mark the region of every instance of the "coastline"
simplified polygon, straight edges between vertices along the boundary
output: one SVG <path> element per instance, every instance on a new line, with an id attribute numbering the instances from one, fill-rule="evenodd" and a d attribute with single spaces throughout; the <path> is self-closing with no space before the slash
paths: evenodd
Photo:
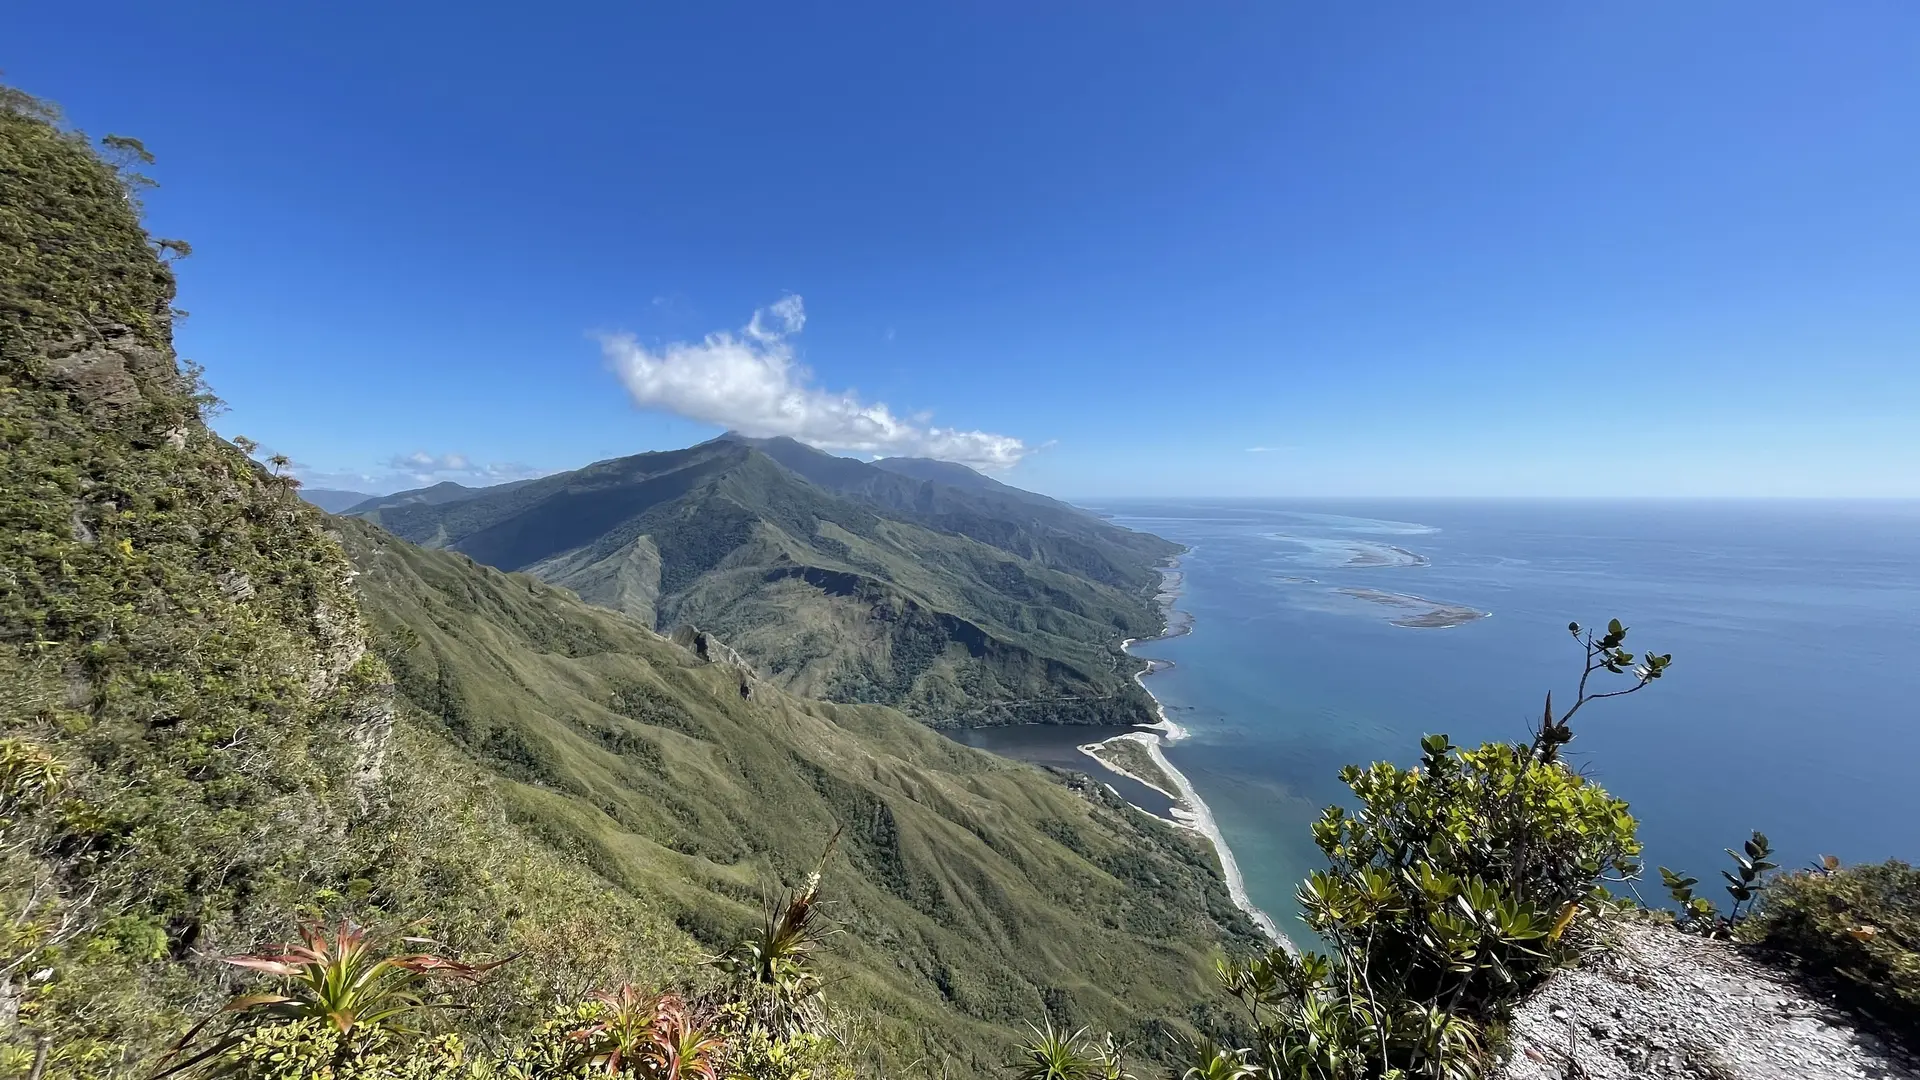
<path id="1" fill-rule="evenodd" d="M 1159 722 L 1140 726 L 1141 730 L 1114 738 L 1140 742 L 1152 760 L 1179 789 L 1178 801 L 1171 811 L 1173 824 L 1200 833 L 1212 843 L 1232 900 L 1270 940 L 1292 954 L 1298 951 L 1293 943 L 1278 927 L 1273 918 L 1252 902 L 1235 858 L 1210 809 L 1185 774 L 1167 760 L 1161 745 L 1190 737 L 1190 733 L 1168 716 L 1164 703 L 1145 685 L 1145 677 L 1173 666 L 1171 662 L 1146 658 L 1148 666 L 1134 678 L 1154 701 Z M 1167 627 L 1157 638 L 1124 640 L 1120 648 L 1129 655 L 1131 647 L 1141 641 L 1157 641 L 1192 633 L 1192 614 L 1174 609 L 1184 580 L 1176 556 L 1162 569 L 1162 586 L 1155 598 L 1165 614 Z M 1156 788 L 1149 782 L 1118 768 L 1094 754 L 1093 744 L 1079 748 L 1104 768 Z"/>

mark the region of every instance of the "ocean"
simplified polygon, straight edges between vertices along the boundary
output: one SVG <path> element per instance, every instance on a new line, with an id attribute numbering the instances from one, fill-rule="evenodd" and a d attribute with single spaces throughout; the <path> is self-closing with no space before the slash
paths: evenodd
<path id="1" fill-rule="evenodd" d="M 1174 662 L 1146 683 L 1189 736 L 1165 749 L 1211 807 L 1257 904 L 1298 935 L 1296 885 L 1322 861 L 1307 828 L 1323 807 L 1347 796 L 1335 774 L 1344 763 L 1417 760 L 1420 735 L 1443 731 L 1458 743 L 1524 738 L 1551 689 L 1559 706 L 1571 701 L 1582 658 L 1566 624 L 1627 623 L 1629 650 L 1673 653 L 1669 674 L 1639 693 L 1589 704 L 1575 720 L 1569 759 L 1634 808 L 1647 850 L 1647 900 L 1664 900 L 1653 866 L 1665 864 L 1710 881 L 1754 828 L 1767 833 L 1789 867 L 1831 852 L 1847 862 L 1920 856 L 1920 502 L 1793 501 L 1207 501 L 1115 500 L 1093 506 L 1119 523 L 1188 545 L 1178 607 L 1194 617 L 1190 634 L 1135 645 L 1134 654 Z"/>

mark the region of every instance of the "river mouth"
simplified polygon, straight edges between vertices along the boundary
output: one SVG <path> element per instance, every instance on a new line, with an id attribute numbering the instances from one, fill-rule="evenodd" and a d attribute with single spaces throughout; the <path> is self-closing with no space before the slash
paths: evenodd
<path id="1" fill-rule="evenodd" d="M 1111 786 L 1125 801 L 1155 816 L 1171 821 L 1175 801 L 1156 789 L 1115 772 L 1096 759 L 1080 751 L 1079 746 L 1145 730 L 1137 727 L 1113 725 L 1031 725 L 949 729 L 941 732 L 957 742 L 1012 759 L 1080 772 Z"/>

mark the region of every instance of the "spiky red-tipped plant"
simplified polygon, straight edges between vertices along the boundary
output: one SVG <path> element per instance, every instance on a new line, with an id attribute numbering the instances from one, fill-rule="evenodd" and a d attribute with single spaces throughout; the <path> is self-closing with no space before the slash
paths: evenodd
<path id="1" fill-rule="evenodd" d="M 592 998 L 603 1005 L 598 1021 L 571 1034 L 582 1045 L 577 1064 L 603 1068 L 610 1075 L 628 1075 L 654 1080 L 680 1080 L 693 1077 L 714 1080 L 725 1041 L 697 1023 L 684 1000 L 673 994 L 645 994 L 629 983 L 614 991 L 597 993 Z"/>
<path id="2" fill-rule="evenodd" d="M 427 1000 L 427 986 L 436 979 L 471 983 L 513 957 L 480 965 L 429 952 L 384 956 L 383 942 L 356 925 L 344 920 L 332 929 L 312 923 L 299 927 L 300 942 L 222 958 L 223 963 L 283 979 L 280 992 L 249 994 L 234 998 L 218 1013 L 197 1025 L 173 1047 L 175 1056 L 191 1047 L 207 1024 L 224 1015 L 237 1021 L 216 1044 L 156 1075 L 155 1080 L 196 1066 L 238 1044 L 248 1029 L 260 1023 L 319 1020 L 340 1033 L 342 1051 L 350 1054 L 359 1043 L 378 1035 L 418 1033 L 405 1022 L 409 1015 L 430 1008 L 452 1007 L 452 1002 Z M 412 947 L 432 943 L 426 938 L 404 937 L 399 942 Z"/>
<path id="3" fill-rule="evenodd" d="M 818 1017 L 821 978 L 814 968 L 813 956 L 836 931 L 824 916 L 819 890 L 825 863 L 840 835 L 837 830 L 821 857 L 821 861 L 802 887 L 768 903 L 765 919 L 733 952 L 718 958 L 712 963 L 749 986 L 758 1018 L 777 1034 L 809 1027 Z"/>

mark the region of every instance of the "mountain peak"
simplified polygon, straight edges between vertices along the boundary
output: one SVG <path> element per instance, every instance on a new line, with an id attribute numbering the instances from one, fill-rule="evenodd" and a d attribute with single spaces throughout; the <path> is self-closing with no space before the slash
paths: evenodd
<path id="1" fill-rule="evenodd" d="M 731 429 L 711 441 L 740 443 L 764 450 L 782 450 L 792 452 L 800 452 L 827 457 L 838 457 L 838 456 L 789 436 L 754 437 Z"/>
<path id="2" fill-rule="evenodd" d="M 1001 715 L 1044 700 L 1054 718 L 1071 708 L 1084 718 L 1126 722 L 1147 714 L 1147 698 L 1112 664 L 1113 639 L 1153 633 L 1162 621 L 1149 599 L 1160 578 L 1154 565 L 1179 548 L 1165 540 L 1120 529 L 1077 509 L 996 482 L 953 463 L 922 461 L 939 476 L 910 475 L 824 452 L 787 437 L 756 438 L 730 432 L 691 449 L 635 455 L 544 478 L 528 487 L 357 508 L 403 539 L 453 548 L 484 564 L 532 573 L 665 631 L 685 622 L 718 634 L 782 686 L 846 700 L 885 701 L 948 723 L 956 712 Z M 964 709 L 952 690 L 964 676 L 980 680 Z M 832 623 L 842 631 L 812 638 L 794 628 Z M 1035 608 L 1043 597 L 1064 610 L 1044 615 Z"/>

